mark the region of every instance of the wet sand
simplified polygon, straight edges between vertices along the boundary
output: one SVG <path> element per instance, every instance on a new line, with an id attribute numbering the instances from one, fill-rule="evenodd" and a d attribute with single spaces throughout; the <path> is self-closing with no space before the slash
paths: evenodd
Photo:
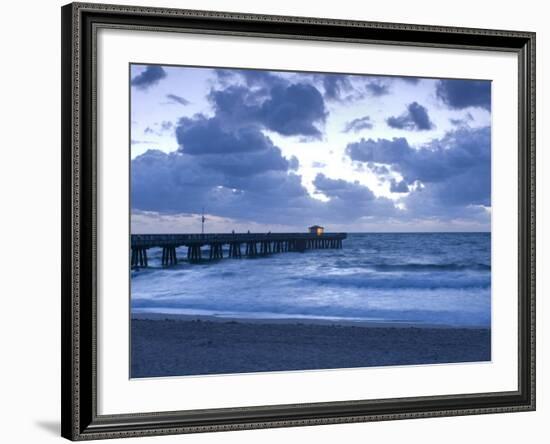
<path id="1" fill-rule="evenodd" d="M 348 368 L 397 365 L 411 365 L 491 361 L 491 339 L 490 330 L 486 328 L 446 328 L 439 326 L 427 326 L 391 324 L 323 321 L 316 322 L 289 320 L 245 320 L 163 315 L 134 315 L 131 324 L 131 377 L 134 378 L 302 370 Z"/>

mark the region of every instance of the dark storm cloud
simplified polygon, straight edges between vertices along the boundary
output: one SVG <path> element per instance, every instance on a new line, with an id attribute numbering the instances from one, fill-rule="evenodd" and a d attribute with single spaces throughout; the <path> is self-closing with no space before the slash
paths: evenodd
<path id="1" fill-rule="evenodd" d="M 326 118 L 327 113 L 322 96 L 316 88 L 308 84 L 294 84 L 287 87 L 276 86 L 271 91 L 271 98 L 262 103 L 259 113 L 261 121 L 270 129 L 284 135 L 300 135 L 316 137 L 321 137 L 321 132 L 314 125 L 315 122 L 324 123 Z"/>
<path id="2" fill-rule="evenodd" d="M 256 128 L 252 126 L 244 126 L 230 129 L 223 127 L 221 119 L 215 117 L 211 118 L 207 118 L 203 115 L 199 115 L 194 118 L 181 118 L 176 129 L 176 139 L 181 148 L 185 153 L 193 155 L 214 154 L 227 154 L 250 151 L 262 151 L 269 147 L 273 146 L 270 140 L 266 137 Z"/>
<path id="3" fill-rule="evenodd" d="M 154 65 L 148 65 L 145 70 L 136 76 L 131 80 L 131 85 L 139 89 L 145 90 L 152 86 L 156 84 L 161 80 L 166 77 L 166 73 L 164 69 L 160 66 Z"/>
<path id="4" fill-rule="evenodd" d="M 378 165 L 374 163 L 370 162 L 369 161 L 366 165 L 368 169 L 378 176 L 386 176 L 391 173 L 390 172 L 389 168 L 385 165 Z"/>
<path id="5" fill-rule="evenodd" d="M 404 180 L 399 181 L 399 182 L 394 179 L 390 179 L 390 191 L 393 193 L 405 193 L 409 192 L 409 188 L 407 184 Z"/>
<path id="6" fill-rule="evenodd" d="M 184 105 L 185 106 L 191 104 L 188 100 L 183 97 L 173 94 L 167 94 L 166 97 L 168 99 L 168 103 Z"/>
<path id="7" fill-rule="evenodd" d="M 458 127 L 466 126 L 470 125 L 468 124 L 474 120 L 474 119 L 471 113 L 467 112 L 464 118 L 450 118 L 449 120 L 451 124 Z"/>
<path id="8" fill-rule="evenodd" d="M 249 88 L 238 85 L 234 85 L 221 89 L 212 89 L 207 97 L 215 109 L 216 117 L 223 120 L 226 125 L 233 124 L 231 125 L 248 124 L 257 121 L 258 108 L 262 98 L 260 98 L 250 92 Z"/>
<path id="9" fill-rule="evenodd" d="M 414 85 L 418 84 L 420 80 L 420 78 L 416 77 L 400 77 L 398 78 L 404 82 Z"/>
<path id="10" fill-rule="evenodd" d="M 434 124 L 430 120 L 426 108 L 416 102 L 412 102 L 408 107 L 409 116 L 414 125 L 415 128 L 419 130 L 428 130 L 434 128 Z"/>
<path id="11" fill-rule="evenodd" d="M 172 122 L 168 121 L 162 121 L 161 124 L 161 130 L 163 131 L 167 131 L 171 130 L 174 126 L 174 125 Z"/>
<path id="12" fill-rule="evenodd" d="M 247 86 L 260 86 L 265 87 L 269 89 L 275 86 L 285 86 L 289 83 L 287 80 L 279 76 L 267 71 L 255 70 L 240 70 L 239 73 L 244 79 Z"/>
<path id="13" fill-rule="evenodd" d="M 160 151 L 151 150 L 133 159 L 131 168 L 132 186 L 132 209 L 140 211 L 156 211 L 166 213 L 198 213 L 206 203 L 209 213 L 221 216 L 270 223 L 303 223 L 304 212 L 317 212 L 317 201 L 311 199 L 302 184 L 299 176 L 289 171 L 267 167 L 259 168 L 258 156 L 262 156 L 262 151 L 248 152 L 245 158 L 242 153 L 223 155 L 214 154 L 192 155 L 180 151 L 167 154 Z M 244 166 L 237 164 L 242 161 L 247 162 L 248 167 L 244 174 L 233 174 Z M 239 160 L 231 165 L 232 160 Z"/>
<path id="14" fill-rule="evenodd" d="M 375 97 L 379 97 L 390 93 L 392 79 L 381 77 L 364 76 L 360 75 L 332 74 L 317 74 L 315 78 L 322 83 L 324 92 L 325 99 L 335 101 L 351 101 L 361 99 L 367 96 Z"/>
<path id="15" fill-rule="evenodd" d="M 434 141 L 410 153 L 411 155 L 400 166 L 403 177 L 409 184 L 416 180 L 426 183 L 439 183 L 440 196 L 448 202 L 490 205 L 491 153 L 491 140 L 490 127 L 472 130 L 464 128 L 446 134 L 442 139 Z"/>
<path id="16" fill-rule="evenodd" d="M 406 138 L 393 138 L 392 140 L 384 139 L 366 139 L 362 138 L 360 141 L 348 144 L 346 148 L 346 154 L 353 160 L 363 162 L 371 162 L 383 164 L 396 164 L 408 155 L 411 149 Z"/>
<path id="17" fill-rule="evenodd" d="M 314 138 L 321 138 L 321 132 L 316 125 L 323 125 L 328 114 L 322 96 L 314 86 L 304 83 L 284 85 L 276 85 L 270 88 L 268 97 L 266 98 L 246 87 L 238 86 L 232 86 L 222 89 L 212 91 L 209 97 L 215 107 L 217 115 L 224 118 L 226 122 L 252 124 L 256 124 L 285 136 L 304 136 Z"/>
<path id="18" fill-rule="evenodd" d="M 345 75 L 333 74 L 319 74 L 318 76 L 321 80 L 323 85 L 324 91 L 324 97 L 328 100 L 344 100 L 350 91 L 354 89 L 349 76 Z"/>
<path id="19" fill-rule="evenodd" d="M 173 129 L 174 128 L 174 124 L 172 122 L 168 121 L 164 121 L 160 122 L 155 122 L 152 128 L 149 126 L 144 129 L 144 134 L 153 134 L 158 136 L 162 136 L 163 134 L 164 133 L 169 131 Z"/>
<path id="20" fill-rule="evenodd" d="M 315 178 L 313 183 L 317 190 L 329 198 L 330 200 L 324 204 L 327 212 L 336 215 L 343 220 L 347 221 L 366 216 L 376 216 L 385 218 L 395 216 L 398 212 L 391 200 L 383 197 L 376 197 L 370 188 L 357 182 L 350 182 L 345 180 L 329 178 L 320 172 Z"/>
<path id="21" fill-rule="evenodd" d="M 390 86 L 387 81 L 376 79 L 374 80 L 371 80 L 366 83 L 365 86 L 366 91 L 371 95 L 377 97 L 385 95 L 390 93 Z"/>
<path id="22" fill-rule="evenodd" d="M 463 109 L 469 107 L 480 107 L 489 111 L 491 108 L 491 81 L 461 80 L 439 80 L 436 86 L 436 94 L 438 98 L 451 108 L 456 109 Z"/>
<path id="23" fill-rule="evenodd" d="M 158 151 L 149 151 L 132 161 L 131 175 L 132 179 L 132 209 L 140 211 L 155 211 L 167 214 L 188 213 L 199 213 L 202 207 L 206 206 L 209 213 L 219 216 L 268 223 L 290 223 L 300 219 L 299 213 L 312 205 L 306 191 L 302 186 L 299 176 L 283 171 L 267 171 L 245 177 L 227 175 L 223 169 L 219 169 L 209 164 L 202 164 L 196 157 L 177 152 L 168 154 Z"/>
<path id="24" fill-rule="evenodd" d="M 300 165 L 299 159 L 295 156 L 291 156 L 289 160 L 288 158 L 288 162 L 289 170 L 298 170 L 298 169 Z"/>
<path id="25" fill-rule="evenodd" d="M 407 107 L 407 111 L 397 117 L 389 117 L 386 121 L 389 126 L 396 129 L 413 130 L 420 131 L 433 129 L 434 125 L 430 120 L 428 113 L 425 107 L 416 102 L 412 102 Z"/>
<path id="26" fill-rule="evenodd" d="M 346 125 L 343 132 L 352 132 L 350 131 L 356 132 L 367 129 L 373 129 L 373 124 L 369 116 L 365 116 L 363 117 L 354 119 L 346 123 Z"/>
<path id="27" fill-rule="evenodd" d="M 419 182 L 425 185 L 424 195 L 437 200 L 440 206 L 465 205 L 490 205 L 491 179 L 491 137 L 490 128 L 486 127 L 478 129 L 462 128 L 449 132 L 441 139 L 433 141 L 418 148 L 411 147 L 405 138 L 360 140 L 347 146 L 346 153 L 353 161 L 372 162 L 386 165 L 403 176 L 404 181 L 409 185 Z"/>
<path id="28" fill-rule="evenodd" d="M 270 138 L 264 136 L 257 126 L 242 126 L 234 128 L 224 127 L 218 117 L 208 118 L 202 116 L 197 116 L 193 119 L 181 118 L 176 129 L 176 137 L 182 153 L 197 157 L 201 163 L 229 175 L 243 176 L 256 174 L 271 170 L 281 170 L 285 171 L 291 168 L 291 163 L 283 157 L 280 149 L 274 145 Z"/>
<path id="29" fill-rule="evenodd" d="M 375 195 L 368 187 L 360 185 L 361 184 L 346 181 L 341 179 L 333 179 L 329 178 L 320 172 L 314 179 L 313 183 L 317 189 L 330 198 L 336 198 L 351 201 L 362 201 L 367 200 L 367 201 L 376 199 Z"/>
<path id="30" fill-rule="evenodd" d="M 235 70 L 231 69 L 217 68 L 219 69 L 214 69 L 213 71 L 217 79 L 220 83 L 224 85 L 232 79 L 234 78 L 235 74 Z"/>
<path id="31" fill-rule="evenodd" d="M 167 154 L 157 150 L 150 150 L 132 160 L 131 167 L 131 200 L 133 209 L 150 211 L 171 212 L 183 211 L 187 208 L 192 208 L 198 205 L 203 205 L 202 200 L 206 195 L 209 189 L 206 185 L 206 181 L 217 181 L 212 172 L 206 177 L 205 170 L 189 156 L 183 156 L 176 153 Z M 194 213 L 200 211 L 195 209 Z"/>
<path id="32" fill-rule="evenodd" d="M 260 174 L 272 171 L 280 171 L 285 172 L 290 170 L 292 165 L 289 161 L 282 156 L 278 148 L 272 148 L 261 151 L 256 151 L 245 153 L 235 153 L 222 155 L 208 154 L 196 159 L 199 163 L 210 169 L 218 171 L 222 173 L 227 177 L 243 177 L 248 178 Z"/>

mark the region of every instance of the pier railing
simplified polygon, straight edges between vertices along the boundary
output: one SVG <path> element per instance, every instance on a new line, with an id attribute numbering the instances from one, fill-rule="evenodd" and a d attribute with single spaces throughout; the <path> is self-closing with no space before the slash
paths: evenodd
<path id="1" fill-rule="evenodd" d="M 202 247 L 208 246 L 205 258 L 215 260 L 224 258 L 224 246 L 228 246 L 228 257 L 234 259 L 294 251 L 303 252 L 310 249 L 342 249 L 342 241 L 347 238 L 347 233 L 324 233 L 320 234 L 310 233 L 221 233 L 217 234 L 131 234 L 131 267 L 136 268 L 148 266 L 148 259 L 147 250 L 151 248 L 162 248 L 162 266 L 174 265 L 178 263 L 176 248 L 187 247 L 187 261 L 192 262 L 198 262 L 203 260 L 203 254 Z"/>

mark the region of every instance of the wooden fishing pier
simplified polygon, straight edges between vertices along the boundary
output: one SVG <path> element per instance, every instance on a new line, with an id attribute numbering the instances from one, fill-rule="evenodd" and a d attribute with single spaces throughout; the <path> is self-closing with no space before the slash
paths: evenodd
<path id="1" fill-rule="evenodd" d="M 204 260 L 219 260 L 224 258 L 224 246 L 228 251 L 227 258 L 233 259 L 250 258 L 288 252 L 303 252 L 316 249 L 341 249 L 343 240 L 347 237 L 347 233 L 274 233 L 212 234 L 138 234 L 131 235 L 131 268 L 137 268 L 148 267 L 148 256 L 147 251 L 152 248 L 162 248 L 162 266 L 170 266 L 178 263 L 177 249 L 185 248 L 188 262 L 195 263 Z"/>

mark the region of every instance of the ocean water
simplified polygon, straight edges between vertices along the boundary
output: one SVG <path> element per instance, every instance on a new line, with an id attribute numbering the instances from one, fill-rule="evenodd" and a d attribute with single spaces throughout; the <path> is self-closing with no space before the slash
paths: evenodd
<path id="1" fill-rule="evenodd" d="M 366 234 L 349 234 L 343 245 L 343 249 L 309 250 L 303 253 L 291 252 L 250 259 L 226 259 L 198 264 L 188 264 L 184 259 L 175 267 L 161 268 L 161 249 L 149 249 L 149 268 L 131 271 L 131 310 L 135 313 L 152 313 L 210 315 L 225 317 L 266 319 L 287 318 L 430 324 L 454 326 L 476 326 L 491 327 L 491 233 L 370 233 Z M 186 250 L 184 246 L 177 251 L 179 260 L 186 258 Z"/>

